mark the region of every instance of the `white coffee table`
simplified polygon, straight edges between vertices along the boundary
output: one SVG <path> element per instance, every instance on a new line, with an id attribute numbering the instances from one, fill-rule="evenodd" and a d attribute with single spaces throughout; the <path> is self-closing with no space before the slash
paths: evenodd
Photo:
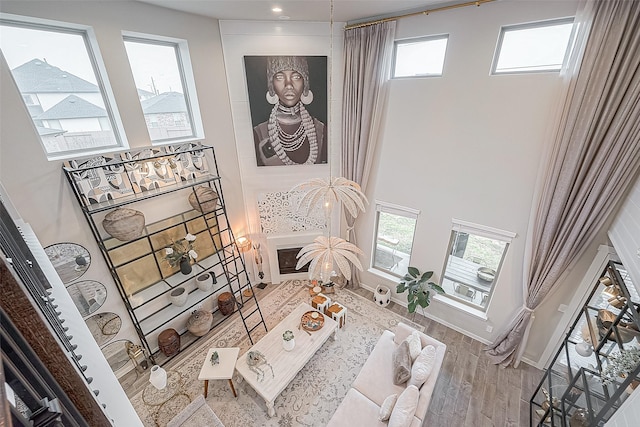
<path id="1" fill-rule="evenodd" d="M 204 380 L 204 397 L 206 398 L 208 394 L 208 388 L 209 380 L 227 379 L 235 398 L 237 395 L 233 384 L 232 379 L 239 351 L 239 347 L 234 347 L 232 348 L 211 348 L 208 352 L 197 380 Z M 219 363 L 215 365 L 212 364 L 210 360 L 214 351 L 217 351 L 219 356 Z"/>
<path id="2" fill-rule="evenodd" d="M 269 416 L 274 417 L 276 413 L 274 405 L 275 400 L 317 351 L 337 329 L 337 323 L 328 316 L 324 316 L 324 324 L 321 329 L 308 333 L 302 329 L 298 329 L 302 315 L 308 311 L 316 311 L 310 304 L 302 303 L 243 355 L 238 360 L 236 364 L 236 370 L 255 391 L 265 400 Z M 266 365 L 259 366 L 265 375 L 259 375 L 248 366 L 246 355 L 250 351 L 258 351 L 263 354 L 273 370 L 273 376 L 270 368 Z M 282 343 L 282 336 L 285 330 L 290 330 L 294 332 L 295 346 L 292 351 L 284 351 Z"/>

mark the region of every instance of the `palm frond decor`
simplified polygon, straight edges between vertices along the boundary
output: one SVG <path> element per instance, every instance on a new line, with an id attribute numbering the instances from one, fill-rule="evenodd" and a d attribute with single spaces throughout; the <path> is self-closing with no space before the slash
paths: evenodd
<path id="1" fill-rule="evenodd" d="M 362 191 L 360 185 L 355 182 L 342 177 L 334 178 L 315 178 L 297 185 L 290 190 L 293 191 L 303 191 L 305 194 L 300 201 L 298 209 L 305 207 L 307 214 L 315 207 L 321 203 L 325 203 L 325 209 L 331 210 L 331 208 L 336 201 L 341 202 L 350 215 L 354 218 L 358 216 L 359 211 L 365 212 L 365 203 L 368 204 L 368 200 Z"/>
<path id="2" fill-rule="evenodd" d="M 321 277 L 323 268 L 330 270 L 339 271 L 347 280 L 351 280 L 351 272 L 349 261 L 362 272 L 363 268 L 357 256 L 358 255 L 364 255 L 363 251 L 353 244 L 341 238 L 333 236 L 319 236 L 314 239 L 314 242 L 302 248 L 297 256 L 298 261 L 295 269 L 299 269 L 310 262 L 309 269 L 309 277 Z"/>

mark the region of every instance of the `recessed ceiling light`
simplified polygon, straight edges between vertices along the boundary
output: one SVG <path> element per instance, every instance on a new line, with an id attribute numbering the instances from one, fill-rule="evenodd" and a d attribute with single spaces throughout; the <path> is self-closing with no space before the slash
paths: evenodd
<path id="1" fill-rule="evenodd" d="M 276 12 L 277 13 L 282 12 L 282 8 L 278 7 L 274 7 L 270 10 L 272 10 L 272 12 Z"/>
<path id="2" fill-rule="evenodd" d="M 290 17 L 285 15 L 280 15 L 278 18 L 282 20 L 286 20 L 290 19 Z"/>

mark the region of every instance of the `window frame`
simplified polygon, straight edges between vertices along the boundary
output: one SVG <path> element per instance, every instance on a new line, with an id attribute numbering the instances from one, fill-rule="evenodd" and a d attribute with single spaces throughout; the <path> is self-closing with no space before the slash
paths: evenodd
<path id="1" fill-rule="evenodd" d="M 153 146 L 159 146 L 186 142 L 199 141 L 205 139 L 202 117 L 200 112 L 193 69 L 189 52 L 187 40 L 176 38 L 158 35 L 128 31 L 122 31 L 123 46 L 126 41 L 153 45 L 170 46 L 174 48 L 176 55 L 178 70 L 183 86 L 185 102 L 187 106 L 187 114 L 191 123 L 192 135 L 158 140 L 153 140 L 149 134 L 150 141 Z M 141 102 L 140 107 L 143 115 L 143 119 L 148 133 L 150 129 L 146 122 Z M 126 53 L 133 79 L 135 84 L 135 80 L 129 59 L 128 53 Z"/>
<path id="2" fill-rule="evenodd" d="M 36 135 L 48 161 L 66 160 L 83 156 L 91 156 L 122 151 L 130 148 L 112 88 L 100 50 L 95 32 L 92 26 L 61 21 L 31 17 L 0 12 L 0 25 L 11 26 L 20 28 L 79 35 L 83 38 L 88 57 L 94 72 L 96 80 L 96 85 L 99 89 L 107 116 L 110 122 L 116 143 L 114 146 L 62 151 L 53 153 L 48 152 L 31 116 L 29 116 L 33 131 Z M 7 64 L 10 75 L 27 111 L 28 107 L 14 78 L 9 65 Z"/>
<path id="3" fill-rule="evenodd" d="M 505 243 L 506 245 L 503 252 L 488 294 L 486 303 L 484 306 L 476 304 L 448 293 L 439 296 L 439 299 L 473 314 L 479 313 L 481 316 L 485 316 L 491 303 L 500 275 L 505 260 L 508 254 L 509 248 L 517 234 L 515 233 L 483 225 L 452 218 L 452 225 L 450 231 L 450 236 L 440 277 L 439 284 L 442 288 L 444 285 L 445 275 L 447 271 L 447 266 L 454 242 L 454 232 L 460 232 L 472 234 L 476 236 L 497 240 Z"/>
<path id="4" fill-rule="evenodd" d="M 386 213 L 409 218 L 415 219 L 416 223 L 414 227 L 410 250 L 408 263 L 410 264 L 414 244 L 418 217 L 421 211 L 414 209 L 380 201 L 376 201 L 375 204 L 376 210 L 374 222 L 371 254 L 370 261 L 370 269 L 377 274 L 382 274 L 391 276 L 394 278 L 402 278 L 405 273 L 396 273 L 389 269 L 381 268 L 375 264 L 375 260 L 377 248 L 379 225 L 379 221 L 380 213 Z"/>
<path id="5" fill-rule="evenodd" d="M 575 39 L 575 34 L 576 30 L 575 23 L 575 17 L 564 17 L 525 23 L 505 25 L 500 28 L 498 39 L 491 66 L 490 75 L 499 75 L 522 74 L 545 73 L 558 73 L 562 70 L 571 54 Z M 549 27 L 569 23 L 573 25 L 566 48 L 562 63 L 558 69 L 540 69 L 532 70 L 530 69 L 518 71 L 500 71 L 496 70 L 499 61 L 505 34 L 505 32 L 538 28 Z"/>
<path id="6" fill-rule="evenodd" d="M 390 71 L 391 76 L 389 77 L 393 80 L 398 80 L 419 78 L 442 77 L 444 74 L 444 69 L 446 61 L 448 49 L 449 34 L 448 33 L 442 34 L 395 40 L 394 43 L 392 63 Z M 442 71 L 438 74 L 428 73 L 409 76 L 395 76 L 396 65 L 398 54 L 398 46 L 402 44 L 418 43 L 438 40 L 442 40 L 446 40 L 445 52 L 442 63 Z"/>

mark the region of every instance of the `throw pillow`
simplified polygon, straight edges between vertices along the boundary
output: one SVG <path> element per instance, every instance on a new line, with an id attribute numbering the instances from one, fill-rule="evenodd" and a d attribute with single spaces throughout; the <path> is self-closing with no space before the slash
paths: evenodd
<path id="1" fill-rule="evenodd" d="M 420 389 L 429 377 L 436 359 L 436 351 L 434 345 L 427 345 L 421 352 L 412 366 L 411 377 L 407 385 L 414 385 Z"/>
<path id="2" fill-rule="evenodd" d="M 392 394 L 386 398 L 383 402 L 379 412 L 378 419 L 381 421 L 387 421 L 389 418 L 396 402 L 399 394 Z"/>
<path id="3" fill-rule="evenodd" d="M 410 354 L 411 356 L 412 362 L 414 362 L 420 353 L 422 348 L 420 337 L 418 331 L 413 331 L 406 339 L 409 345 Z"/>
<path id="4" fill-rule="evenodd" d="M 394 350 L 392 357 L 393 365 L 393 383 L 396 385 L 400 385 L 406 382 L 410 378 L 412 362 L 409 350 L 409 344 L 405 341 Z"/>
<path id="5" fill-rule="evenodd" d="M 419 391 L 417 387 L 413 385 L 409 385 L 399 396 L 393 409 L 389 419 L 388 427 L 406 427 L 410 426 L 418 404 L 419 396 Z"/>

